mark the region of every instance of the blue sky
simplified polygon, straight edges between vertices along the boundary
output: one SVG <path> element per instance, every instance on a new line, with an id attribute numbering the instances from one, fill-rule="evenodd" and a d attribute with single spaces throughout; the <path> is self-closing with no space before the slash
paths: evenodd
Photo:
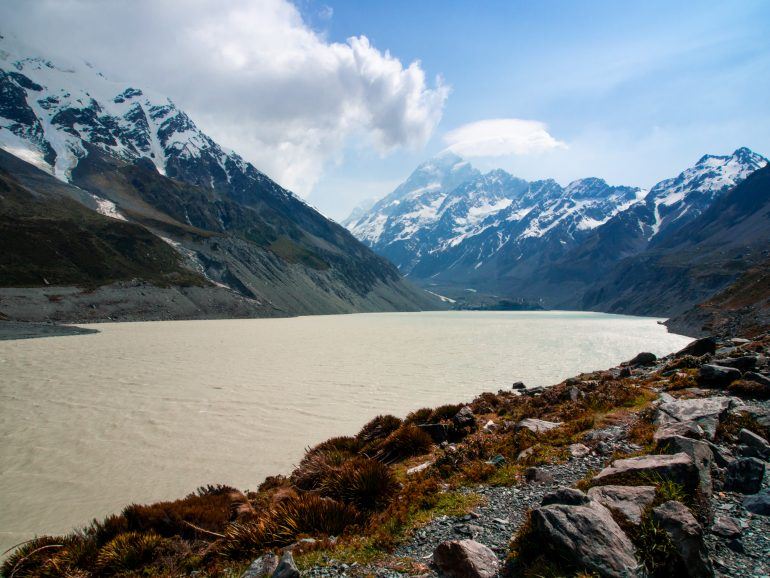
<path id="1" fill-rule="evenodd" d="M 53 59 L 86 60 L 113 79 L 169 96 L 218 142 L 236 151 L 260 169 L 332 217 L 342 220 L 361 199 L 386 195 L 421 162 L 450 146 L 483 170 L 501 167 L 526 179 L 553 178 L 563 184 L 580 177 L 599 176 L 611 183 L 647 187 L 692 165 L 705 153 L 726 154 L 743 145 L 770 155 L 770 0 L 706 1 L 619 1 L 293 0 L 1 0 L 0 33 L 8 30 Z"/>
<path id="2" fill-rule="evenodd" d="M 444 134 L 458 126 L 486 119 L 513 118 L 545 122 L 549 134 L 567 146 L 553 150 L 470 159 L 481 168 L 502 167 L 528 179 L 553 177 L 562 182 L 585 176 L 602 176 L 612 183 L 649 186 L 684 169 L 705 153 L 727 153 L 744 144 L 765 155 L 770 154 L 770 2 L 656 2 L 501 2 L 393 1 L 383 2 L 327 1 L 333 15 L 317 13 L 325 4 L 304 2 L 299 5 L 308 22 L 332 41 L 343 42 L 349 36 L 365 34 L 376 48 L 387 49 L 404 63 L 419 59 L 429 79 L 439 74 L 451 88 L 440 122 L 425 148 L 395 151 L 386 157 L 354 140 L 347 148 L 341 163 L 329 166 L 308 199 L 337 218 L 356 197 L 385 194 L 410 173 L 416 164 L 445 148 Z"/>

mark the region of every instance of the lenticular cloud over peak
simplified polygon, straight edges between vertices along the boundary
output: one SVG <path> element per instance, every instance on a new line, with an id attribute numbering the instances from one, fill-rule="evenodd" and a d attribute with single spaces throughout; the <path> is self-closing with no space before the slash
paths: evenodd
<path id="1" fill-rule="evenodd" d="M 495 157 L 513 155 L 525 155 L 545 152 L 550 150 L 567 148 L 566 143 L 558 140 L 549 133 L 545 124 L 538 121 L 507 118 L 505 119 L 491 119 L 474 122 L 463 125 L 447 133 L 444 138 L 449 150 L 463 157 Z"/>

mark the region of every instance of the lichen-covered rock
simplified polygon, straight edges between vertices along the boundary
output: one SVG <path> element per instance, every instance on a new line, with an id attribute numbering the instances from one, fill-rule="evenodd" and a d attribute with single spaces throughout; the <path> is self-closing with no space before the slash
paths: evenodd
<path id="1" fill-rule="evenodd" d="M 568 560 L 575 566 L 611 578 L 626 578 L 640 575 L 634 545 L 610 515 L 609 510 L 597 503 L 592 502 L 588 505 L 576 506 L 553 504 L 534 509 L 531 514 L 532 532 L 530 539 L 534 540 Z"/>
<path id="2" fill-rule="evenodd" d="M 715 396 L 715 397 L 678 400 L 661 404 L 658 407 L 655 419 L 656 424 L 663 425 L 678 422 L 687 422 L 694 421 L 703 429 L 708 439 L 713 440 L 719 422 L 736 403 L 734 398 L 723 396 Z"/>
<path id="3" fill-rule="evenodd" d="M 693 578 L 710 578 L 714 576 L 714 571 L 705 549 L 702 528 L 688 508 L 679 502 L 671 500 L 653 509 L 652 514 L 654 521 L 659 524 L 668 535 L 675 548 L 682 565 L 687 571 L 687 575 Z"/>
<path id="4" fill-rule="evenodd" d="M 562 425 L 561 423 L 531 418 L 527 418 L 520 421 L 515 425 L 515 429 L 527 429 L 535 433 L 539 433 L 553 429 Z"/>
<path id="5" fill-rule="evenodd" d="M 284 553 L 275 571 L 272 576 L 272 578 L 299 578 L 300 574 L 295 562 L 291 551 L 287 550 Z"/>
<path id="6" fill-rule="evenodd" d="M 653 503 L 656 490 L 655 486 L 624 486 L 608 485 L 594 487 L 588 490 L 588 497 L 620 515 L 628 522 L 637 526 L 641 523 L 644 510 Z"/>
<path id="7" fill-rule="evenodd" d="M 704 435 L 703 429 L 695 421 L 687 421 L 685 422 L 673 422 L 659 426 L 653 436 L 653 440 L 658 443 L 675 436 L 680 436 L 695 439 L 702 439 Z"/>
<path id="8" fill-rule="evenodd" d="M 719 516 L 715 519 L 711 528 L 711 532 L 722 537 L 730 539 L 738 537 L 742 532 L 742 528 L 740 524 L 740 521 L 735 518 L 728 516 Z"/>
<path id="9" fill-rule="evenodd" d="M 269 578 L 272 576 L 278 565 L 279 559 L 274 553 L 267 553 L 254 560 L 250 566 L 245 570 L 241 576 L 241 578 Z"/>
<path id="10" fill-rule="evenodd" d="M 443 574 L 452 578 L 491 578 L 495 576 L 499 567 L 499 562 L 494 553 L 486 546 L 473 540 L 464 540 L 456 541 L 445 541 L 438 545 L 433 554 L 433 561 Z"/>
<path id="11" fill-rule="evenodd" d="M 649 455 L 617 460 L 596 475 L 593 479 L 594 485 L 624 484 L 660 479 L 673 481 L 691 489 L 697 487 L 699 480 L 698 472 L 692 458 L 685 453 L 677 453 L 672 455 Z"/>
<path id="12" fill-rule="evenodd" d="M 739 435 L 739 441 L 748 447 L 756 453 L 756 456 L 766 461 L 770 461 L 770 444 L 762 437 L 745 428 L 740 430 Z"/>
<path id="13" fill-rule="evenodd" d="M 713 364 L 706 364 L 700 367 L 698 379 L 699 384 L 711 387 L 726 387 L 735 380 L 740 379 L 741 375 L 740 370 L 730 367 L 725 367 Z"/>
<path id="14" fill-rule="evenodd" d="M 571 457 L 576 458 L 582 458 L 588 455 L 591 451 L 589 447 L 583 444 L 579 443 L 575 443 L 568 446 Z"/>

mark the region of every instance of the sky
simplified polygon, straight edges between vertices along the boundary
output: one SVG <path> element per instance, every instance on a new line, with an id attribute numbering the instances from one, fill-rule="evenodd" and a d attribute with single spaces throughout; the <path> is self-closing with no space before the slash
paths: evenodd
<path id="1" fill-rule="evenodd" d="M 525 179 L 554 178 L 563 184 L 580 177 L 599 176 L 614 184 L 648 187 L 685 169 L 705 154 L 726 154 L 743 145 L 770 156 L 770 3 L 764 0 L 607 2 L 400 0 L 95 0 L 1 0 L 0 31 L 9 30 L 52 57 L 87 60 L 113 78 L 169 95 L 203 130 L 334 219 L 343 219 L 359 201 L 388 194 L 420 163 L 448 147 L 484 171 L 499 167 Z"/>

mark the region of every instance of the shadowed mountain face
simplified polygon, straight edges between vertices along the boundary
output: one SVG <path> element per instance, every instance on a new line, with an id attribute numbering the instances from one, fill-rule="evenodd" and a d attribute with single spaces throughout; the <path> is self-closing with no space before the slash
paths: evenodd
<path id="1" fill-rule="evenodd" d="M 444 154 L 419 167 L 405 183 L 370 209 L 368 213 L 346 222 L 351 231 L 381 254 L 388 256 L 413 280 L 436 291 L 460 299 L 470 290 L 560 308 L 592 308 L 667 315 L 677 303 L 661 298 L 655 305 L 640 307 L 631 303 L 618 286 L 605 283 L 625 259 L 637 256 L 636 267 L 645 268 L 649 253 L 667 246 L 694 221 L 735 187 L 767 163 L 765 158 L 742 147 L 728 156 L 707 155 L 675 178 L 663 180 L 648 191 L 630 187 L 612 186 L 597 178 L 580 179 L 563 188 L 553 181 L 526 182 L 499 170 L 482 175 L 454 155 Z M 700 288 L 695 294 L 708 296 L 735 276 L 729 269 L 724 275 L 702 280 L 694 285 Z M 638 271 L 625 270 L 621 275 L 641 283 Z M 450 179 L 461 167 L 465 181 L 458 185 Z M 639 292 L 653 291 L 656 284 L 651 282 L 649 289 L 639 288 Z M 738 272 L 746 267 L 732 264 Z"/>
<path id="2" fill-rule="evenodd" d="M 5 39 L 0 41 L 0 148 L 81 189 L 79 195 L 68 191 L 66 195 L 108 216 L 136 223 L 165 240 L 166 246 L 176 252 L 188 268 L 212 284 L 224 286 L 244 296 L 266 303 L 287 314 L 419 309 L 436 307 L 437 301 L 429 294 L 404 283 L 395 267 L 356 240 L 346 229 L 327 219 L 232 152 L 223 149 L 195 126 L 192 120 L 168 99 L 111 81 L 86 66 L 64 68 Z M 32 169 L 15 162 L 8 172 L 33 173 Z"/>
<path id="3" fill-rule="evenodd" d="M 731 291 L 733 295 L 746 294 L 746 287 L 753 286 L 759 273 L 770 257 L 770 167 L 766 166 L 750 175 L 740 184 L 717 199 L 698 217 L 641 253 L 620 262 L 612 271 L 583 296 L 582 306 L 586 308 L 636 314 L 680 314 L 701 302 L 726 303 L 733 298 L 721 294 L 737 280 L 740 284 Z M 756 295 L 756 301 L 761 303 L 762 295 Z M 746 305 L 751 305 L 750 300 L 746 297 Z"/>

